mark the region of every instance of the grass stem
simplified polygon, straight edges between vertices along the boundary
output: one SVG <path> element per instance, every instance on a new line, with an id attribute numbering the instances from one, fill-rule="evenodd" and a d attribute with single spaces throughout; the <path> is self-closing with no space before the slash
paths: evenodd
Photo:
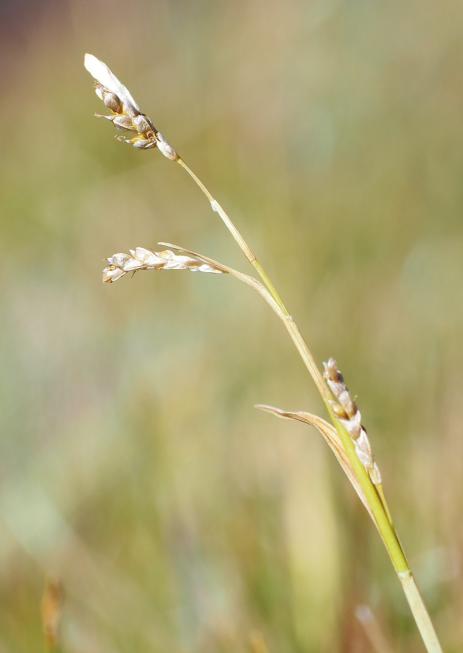
<path id="1" fill-rule="evenodd" d="M 280 296 L 270 278 L 245 240 L 228 215 L 218 202 L 212 195 L 208 189 L 181 157 L 178 157 L 177 162 L 187 173 L 193 180 L 207 198 L 213 211 L 217 213 L 228 230 L 248 260 L 254 268 L 268 290 L 283 312 L 287 315 L 289 314 Z"/>
<path id="2" fill-rule="evenodd" d="M 247 275 L 237 273 L 236 276 L 259 292 L 282 321 L 302 360 L 314 382 L 322 398 L 330 418 L 338 433 L 355 475 L 368 503 L 374 521 L 403 589 L 411 611 L 428 653 L 443 653 L 431 620 L 416 584 L 393 524 L 382 486 L 379 493 L 357 455 L 351 436 L 333 411 L 330 403 L 331 394 L 308 346 L 270 278 L 245 240 L 228 215 L 199 178 L 180 156 L 177 161 L 207 198 L 213 211 L 217 213 L 247 259 L 259 275 L 263 285 Z"/>

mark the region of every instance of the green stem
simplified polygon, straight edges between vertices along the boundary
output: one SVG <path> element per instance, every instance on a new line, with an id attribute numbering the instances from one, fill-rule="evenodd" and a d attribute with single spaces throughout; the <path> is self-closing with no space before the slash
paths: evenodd
<path id="1" fill-rule="evenodd" d="M 207 198 L 213 211 L 217 213 L 232 236 L 248 260 L 256 271 L 273 298 L 285 314 L 289 314 L 280 296 L 275 287 L 254 253 L 248 245 L 245 240 L 228 215 L 203 183 L 180 156 L 176 161 L 187 173 L 193 180 Z"/>
<path id="2" fill-rule="evenodd" d="M 264 287 L 256 281 L 250 284 L 261 294 L 284 324 L 303 361 L 319 391 L 332 422 L 338 433 L 352 468 L 369 506 L 376 526 L 401 584 L 410 608 L 428 653 L 443 653 L 430 618 L 415 582 L 392 522 L 382 490 L 379 494 L 357 455 L 350 435 L 332 411 L 330 402 L 331 394 L 324 381 L 309 348 L 271 280 L 253 252 L 230 218 L 203 183 L 180 157 L 176 161 L 190 176 L 207 198 L 213 211 L 217 213 L 248 260 L 257 272 L 263 283 Z"/>

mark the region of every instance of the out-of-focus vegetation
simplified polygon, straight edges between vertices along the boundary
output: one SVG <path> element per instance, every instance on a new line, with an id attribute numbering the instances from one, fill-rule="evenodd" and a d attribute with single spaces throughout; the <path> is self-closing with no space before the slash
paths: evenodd
<path id="1" fill-rule="evenodd" d="M 176 242 L 245 269 L 238 250 L 185 174 L 154 151 L 139 152 L 113 141 L 113 128 L 91 116 L 102 109 L 81 62 L 86 50 L 108 62 L 180 153 L 199 171 L 253 244 L 303 328 L 319 360 L 335 355 L 361 405 L 401 536 L 447 653 L 463 650 L 463 574 L 461 366 L 463 253 L 462 4 L 450 0 L 266 2 L 12 2 L 0 6 L 0 49 L 2 72 L 0 187 L 1 250 L 0 410 L 1 438 L 0 521 L 0 652 L 41 651 L 40 597 L 47 577 L 60 578 L 66 593 L 63 634 L 65 653 L 235 653 L 262 650 L 264 639 L 270 653 L 366 652 L 372 649 L 354 614 L 359 603 L 369 605 L 391 651 L 422 651 L 420 640 L 381 544 L 360 504 L 318 435 L 253 410 L 257 401 L 320 412 L 320 401 L 282 329 L 265 305 L 230 279 L 203 275 L 142 273 L 105 288 L 100 279 L 103 257 L 136 245 L 153 248 L 158 240 Z"/>

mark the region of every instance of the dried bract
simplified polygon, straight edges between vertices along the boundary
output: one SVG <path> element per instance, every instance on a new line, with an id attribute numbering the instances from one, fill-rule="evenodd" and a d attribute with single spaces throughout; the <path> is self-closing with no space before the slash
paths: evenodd
<path id="1" fill-rule="evenodd" d="M 373 517 L 371 510 L 350 463 L 339 436 L 334 426 L 323 419 L 310 413 L 303 411 L 289 411 L 267 405 L 259 405 L 254 406 L 281 418 L 298 421 L 315 427 L 323 437 L 330 448 L 333 452 L 342 468 L 368 512 Z"/>
<path id="2" fill-rule="evenodd" d="M 96 81 L 95 93 L 111 112 L 108 116 L 95 114 L 112 122 L 119 129 L 136 132 L 130 139 L 119 135 L 118 140 L 129 144 L 139 149 L 152 149 L 157 147 L 162 154 L 172 160 L 177 160 L 178 156 L 174 148 L 170 146 L 154 125 L 150 118 L 142 113 L 138 105 L 129 91 L 112 72 L 106 64 L 87 52 L 84 59 L 84 66 Z"/>
<path id="3" fill-rule="evenodd" d="M 334 413 L 350 435 L 354 444 L 357 455 L 368 473 L 372 482 L 377 485 L 382 482 L 380 471 L 374 459 L 367 433 L 361 422 L 361 414 L 356 404 L 352 399 L 344 380 L 343 376 L 337 366 L 335 359 L 331 358 L 328 361 L 323 363 L 324 369 L 324 378 L 335 399 L 329 403 Z"/>
<path id="4" fill-rule="evenodd" d="M 103 271 L 103 283 L 111 283 L 116 281 L 127 273 L 139 270 L 187 270 L 195 272 L 220 273 L 227 272 L 219 264 L 215 264 L 208 259 L 204 259 L 199 255 L 195 255 L 176 252 L 170 249 L 166 249 L 158 252 L 151 251 L 142 247 L 137 247 L 126 253 L 117 253 L 106 259 L 108 264 Z"/>

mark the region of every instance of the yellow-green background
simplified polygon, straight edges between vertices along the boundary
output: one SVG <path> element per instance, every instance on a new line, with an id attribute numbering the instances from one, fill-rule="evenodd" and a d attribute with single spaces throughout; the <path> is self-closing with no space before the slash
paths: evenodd
<path id="1" fill-rule="evenodd" d="M 102 108 L 81 63 L 86 50 L 108 62 L 170 141 L 208 184 L 256 249 L 305 333 L 318 361 L 335 355 L 359 404 L 384 476 L 393 515 L 447 653 L 463 649 L 462 405 L 463 5 L 457 1 L 339 0 L 288 1 L 8 2 L 0 7 L 1 104 L 0 203 L 1 246 L 0 413 L 0 653 L 43 651 L 39 604 L 46 577 L 60 578 L 67 592 L 62 635 L 64 653 L 260 653 L 258 637 L 264 638 L 270 653 L 362 653 L 373 650 L 354 615 L 358 604 L 370 605 L 389 651 L 418 652 L 423 649 L 382 545 L 324 443 L 311 430 L 255 411 L 255 402 L 321 412 L 320 401 L 281 325 L 259 298 L 229 278 L 185 273 L 142 273 L 106 287 L 101 284 L 102 258 L 137 245 L 153 248 L 158 240 L 176 242 L 246 270 L 246 261 L 182 170 L 155 152 L 140 152 L 115 142 L 112 127 L 91 117 Z"/>

